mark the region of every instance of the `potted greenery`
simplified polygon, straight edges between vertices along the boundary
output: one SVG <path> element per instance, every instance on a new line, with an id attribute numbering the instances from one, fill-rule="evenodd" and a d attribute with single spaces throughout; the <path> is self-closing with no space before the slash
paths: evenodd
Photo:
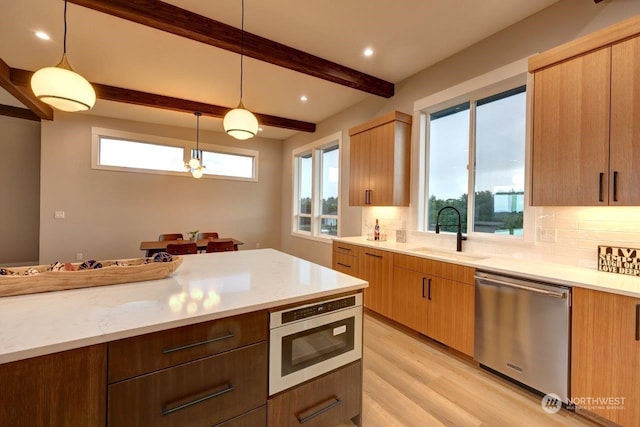
<path id="1" fill-rule="evenodd" d="M 192 231 L 188 232 L 189 238 L 189 239 L 191 242 L 195 242 L 197 240 L 197 236 L 199 232 L 198 228 L 197 230 Z"/>

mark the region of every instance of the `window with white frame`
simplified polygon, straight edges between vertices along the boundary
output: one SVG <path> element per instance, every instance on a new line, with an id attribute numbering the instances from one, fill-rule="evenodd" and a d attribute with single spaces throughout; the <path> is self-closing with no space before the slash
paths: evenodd
<path id="1" fill-rule="evenodd" d="M 526 123 L 526 86 L 521 82 L 505 89 L 503 85 L 474 92 L 423 110 L 426 121 L 425 148 L 426 160 L 424 210 L 424 230 L 434 231 L 438 213 L 444 206 L 454 206 L 461 214 L 463 233 L 485 233 L 497 235 L 523 236 Z M 453 210 L 447 209 L 440 214 L 441 231 L 457 231 L 457 216 Z"/>
<path id="2" fill-rule="evenodd" d="M 107 129 L 93 128 L 92 159 L 92 168 L 97 169 L 145 173 L 154 173 L 190 176 L 185 165 L 195 153 L 195 147 L 193 142 Z M 259 151 L 201 143 L 201 151 L 204 168 L 204 177 L 254 181 L 258 181 L 258 165 Z"/>
<path id="3" fill-rule="evenodd" d="M 293 184 L 294 194 L 293 224 L 292 231 L 297 234 L 305 236 L 322 238 L 339 235 L 339 179 L 341 134 L 337 133 L 321 140 L 298 149 L 293 152 Z"/>

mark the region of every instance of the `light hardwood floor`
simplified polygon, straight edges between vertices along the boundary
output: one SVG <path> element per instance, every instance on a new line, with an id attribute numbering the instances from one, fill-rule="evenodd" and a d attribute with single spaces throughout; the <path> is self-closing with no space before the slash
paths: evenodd
<path id="1" fill-rule="evenodd" d="M 408 334 L 367 313 L 364 318 L 364 342 L 363 357 L 364 367 L 363 390 L 363 427 L 417 426 L 421 427 L 442 426 L 485 426 L 490 427 L 505 426 L 545 426 L 597 426 L 584 418 L 564 409 L 555 414 L 548 414 L 542 410 L 540 397 L 477 367 L 471 362 L 454 355 L 428 339 Z"/>

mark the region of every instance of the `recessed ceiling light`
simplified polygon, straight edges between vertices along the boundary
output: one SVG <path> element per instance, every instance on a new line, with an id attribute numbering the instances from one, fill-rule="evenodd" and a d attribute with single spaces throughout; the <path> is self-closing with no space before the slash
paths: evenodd
<path id="1" fill-rule="evenodd" d="M 373 49 L 371 48 L 366 48 L 363 52 L 364 56 L 369 57 L 373 55 Z"/>
<path id="2" fill-rule="evenodd" d="M 36 31 L 35 33 L 36 37 L 37 37 L 42 40 L 50 40 L 50 36 L 46 33 L 43 31 Z"/>
<path id="3" fill-rule="evenodd" d="M 263 130 L 262 126 L 261 128 L 260 126 L 258 129 L 259 132 L 262 132 Z"/>
<path id="4" fill-rule="evenodd" d="M 309 98 L 305 95 L 302 95 L 300 98 L 300 99 L 302 102 L 306 102 L 308 99 Z"/>

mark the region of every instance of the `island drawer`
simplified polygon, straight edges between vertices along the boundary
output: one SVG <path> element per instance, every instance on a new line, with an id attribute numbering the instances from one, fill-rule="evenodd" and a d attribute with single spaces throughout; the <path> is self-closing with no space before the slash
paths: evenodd
<path id="1" fill-rule="evenodd" d="M 362 400 L 362 366 L 360 360 L 330 373 L 276 395 L 269 399 L 267 406 L 268 410 L 268 426 L 281 427 L 299 427 L 302 423 L 306 427 L 318 427 L 338 425 L 360 415 Z"/>
<path id="2" fill-rule="evenodd" d="M 213 427 L 265 427 L 267 424 L 267 414 L 266 405 L 262 406 L 235 418 L 224 422 L 221 424 L 217 424 Z"/>
<path id="3" fill-rule="evenodd" d="M 124 339 L 109 343 L 109 363 L 108 378 L 111 383 L 223 352 L 240 347 L 266 340 L 268 331 L 268 316 L 266 311 L 260 311 L 226 318 L 167 330 Z"/>
<path id="4" fill-rule="evenodd" d="M 212 426 L 264 405 L 267 397 L 267 342 L 257 344 L 191 362 L 110 385 L 108 389 L 108 425 L 114 427 L 140 426 L 145 425 L 157 427 L 189 427 Z"/>

